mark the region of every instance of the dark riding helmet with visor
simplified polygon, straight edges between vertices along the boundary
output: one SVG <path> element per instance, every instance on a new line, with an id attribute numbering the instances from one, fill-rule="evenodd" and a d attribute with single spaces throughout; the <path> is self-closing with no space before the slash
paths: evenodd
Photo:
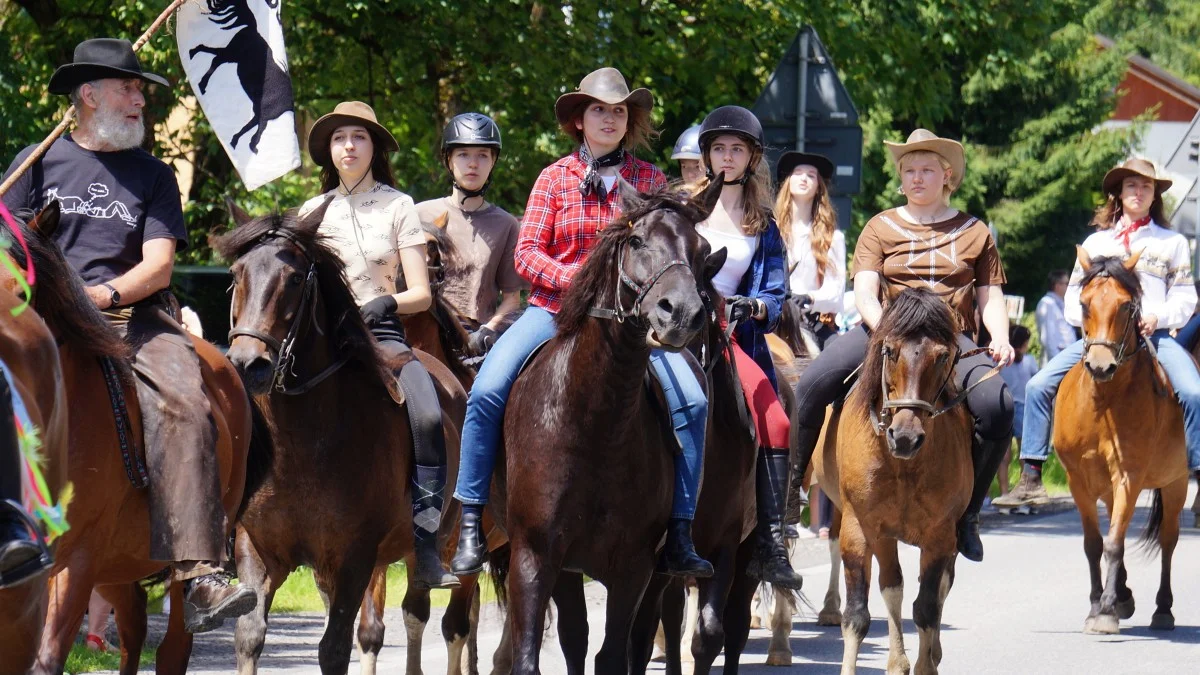
<path id="1" fill-rule="evenodd" d="M 457 115 L 453 117 L 443 131 L 441 149 L 442 161 L 450 175 L 452 184 L 467 198 L 480 196 L 486 193 L 492 181 L 492 174 L 490 173 L 484 185 L 478 190 L 468 190 L 457 184 L 454 179 L 449 160 L 452 150 L 457 147 L 477 146 L 494 148 L 496 159 L 500 156 L 502 146 L 500 130 L 494 120 L 485 114 L 474 112 L 470 112 Z"/>
<path id="2" fill-rule="evenodd" d="M 751 111 L 740 106 L 729 105 L 717 108 L 707 115 L 700 126 L 699 141 L 701 156 L 707 175 L 711 180 L 714 176 L 709 159 L 709 150 L 713 140 L 722 135 L 734 135 L 749 142 L 752 156 L 746 170 L 738 180 L 724 182 L 728 185 L 744 185 L 749 181 L 754 169 L 762 157 L 764 145 L 764 133 L 761 123 Z"/>

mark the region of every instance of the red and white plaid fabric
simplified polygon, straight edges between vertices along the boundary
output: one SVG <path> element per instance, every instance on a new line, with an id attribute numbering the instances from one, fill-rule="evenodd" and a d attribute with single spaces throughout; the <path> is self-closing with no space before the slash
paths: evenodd
<path id="1" fill-rule="evenodd" d="M 542 171 L 531 192 L 522 221 L 514 256 L 517 272 L 531 283 L 530 303 L 555 313 L 561 308 L 561 296 L 584 261 L 598 232 L 620 215 L 620 200 L 617 189 L 612 189 L 602 203 L 595 194 L 585 197 L 577 190 L 588 168 L 575 152 L 557 161 Z M 618 171 L 625 181 L 640 192 L 651 192 L 667 184 L 666 176 L 655 166 L 628 155 Z"/>

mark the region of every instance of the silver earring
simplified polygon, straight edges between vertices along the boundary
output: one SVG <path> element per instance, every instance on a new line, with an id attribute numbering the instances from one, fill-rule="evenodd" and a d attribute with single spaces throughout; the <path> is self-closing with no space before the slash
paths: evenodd
<path id="1" fill-rule="evenodd" d="M 899 186 L 895 192 L 899 195 L 903 195 L 904 191 L 902 186 Z"/>

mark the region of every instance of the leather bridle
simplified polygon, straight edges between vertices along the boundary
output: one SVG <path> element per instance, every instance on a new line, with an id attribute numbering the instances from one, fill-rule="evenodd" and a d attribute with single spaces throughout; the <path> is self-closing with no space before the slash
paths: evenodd
<path id="1" fill-rule="evenodd" d="M 981 378 L 965 388 L 943 406 L 938 407 L 935 403 L 918 398 L 893 399 L 889 397 L 889 386 L 888 377 L 890 356 L 886 344 L 881 348 L 883 361 L 881 372 L 881 403 L 877 412 L 873 407 L 870 411 L 871 421 L 878 435 L 882 435 L 890 424 L 894 411 L 906 409 L 923 411 L 933 418 L 940 416 L 964 402 L 971 391 L 982 383 L 998 374 L 1003 366 L 997 365 L 991 369 Z M 961 353 L 955 345 L 956 353 L 948 369 L 947 374 L 933 400 L 935 402 L 942 398 L 959 362 L 963 359 L 979 354 L 991 352 L 989 348 L 981 347 Z"/>
<path id="2" fill-rule="evenodd" d="M 636 319 L 641 319 L 641 303 L 649 292 L 670 269 L 681 266 L 687 269 L 690 275 L 694 277 L 690 265 L 681 259 L 671 259 L 661 267 L 644 283 L 640 283 L 633 279 L 626 271 L 624 267 L 624 261 L 625 243 L 618 246 L 617 257 L 617 271 L 620 282 L 636 294 L 631 310 L 626 310 L 621 299 L 621 285 L 616 286 L 613 309 L 593 307 L 589 311 L 589 315 L 599 318 L 608 319 L 613 319 L 620 323 L 630 316 Z"/>

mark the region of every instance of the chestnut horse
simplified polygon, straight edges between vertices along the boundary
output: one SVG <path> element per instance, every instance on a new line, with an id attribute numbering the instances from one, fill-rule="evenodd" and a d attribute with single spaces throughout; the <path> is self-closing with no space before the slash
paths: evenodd
<path id="1" fill-rule="evenodd" d="M 956 390 L 954 369 L 959 358 L 956 321 L 948 307 L 937 295 L 923 289 L 907 289 L 888 305 L 868 344 L 866 357 L 857 382 L 841 410 L 830 415 L 813 461 L 814 472 L 822 486 L 840 486 L 828 494 L 842 513 L 840 545 L 847 590 L 842 626 L 844 644 L 843 675 L 856 673 L 857 656 L 871 619 L 867 606 L 873 556 L 880 563 L 879 584 L 889 615 L 890 650 L 887 668 L 889 673 L 909 673 L 909 661 L 904 649 L 901 613 L 903 582 L 896 542 L 903 541 L 921 548 L 919 593 L 912 610 L 920 641 L 915 671 L 919 675 L 936 674 L 942 655 L 940 628 L 942 608 L 953 581 L 957 544 L 956 523 L 969 502 L 973 481 L 971 451 L 973 421 Z"/>
<path id="2" fill-rule="evenodd" d="M 1161 577 L 1151 629 L 1173 630 L 1171 575 L 1172 556 L 1179 536 L 1179 517 L 1187 497 L 1188 478 L 1182 410 L 1146 341 L 1139 338 L 1141 286 L 1135 271 L 1140 254 L 1136 253 L 1123 262 L 1118 257 L 1091 257 L 1079 246 L 1077 259 L 1084 273 L 1080 299 L 1083 306 L 1084 357 L 1063 379 L 1056 399 L 1052 442 L 1067 473 L 1071 493 L 1080 513 L 1091 580 L 1091 609 L 1084 625 L 1084 633 L 1118 634 L 1120 620 L 1132 617 L 1135 600 L 1126 584 L 1125 537 L 1142 489 L 1155 489 L 1154 504 L 1143 540 L 1161 550 Z M 1104 500 L 1110 516 L 1108 536 L 1102 540 L 1096 499 Z M 1101 577 L 1101 554 L 1107 558 L 1107 579 Z"/>
<path id="3" fill-rule="evenodd" d="M 10 395 L 19 398 L 40 441 L 39 453 L 43 461 L 41 467 L 50 499 L 57 499 L 66 484 L 68 437 L 67 400 L 55 340 L 48 327 L 35 312 L 27 308 L 15 315 L 11 313 L 24 302 L 6 288 L 0 290 L 0 358 L 12 376 Z M 18 675 L 26 673 L 34 664 L 41 639 L 47 605 L 47 572 L 16 586 L 0 590 L 0 675 Z M 15 412 L 13 399 L 6 397 L 0 401 L 0 413 L 12 419 Z M 8 452 L 15 451 L 17 438 L 2 438 Z"/>
<path id="4" fill-rule="evenodd" d="M 582 601 L 579 572 L 599 580 L 608 588 L 605 639 L 596 660 L 597 673 L 627 672 L 631 665 L 630 634 L 636 613 L 653 574 L 672 504 L 676 443 L 663 400 L 646 385 L 651 347 L 683 349 L 705 328 L 706 311 L 699 287 L 724 262 L 724 252 L 710 256 L 694 226 L 710 214 L 721 188 L 719 180 L 696 200 L 667 193 L 640 195 L 626 184 L 620 189 L 623 215 L 598 234 L 589 256 L 572 281 L 556 319 L 558 332 L 532 359 L 511 390 L 504 421 L 504 459 L 497 464 L 493 493 L 497 514 L 503 514 L 512 549 L 508 592 L 514 673 L 537 673 L 546 606 L 557 583 L 576 601 Z M 560 636 L 570 673 L 583 673 L 587 625 Z"/>
<path id="5" fill-rule="evenodd" d="M 274 593 L 292 570 L 303 564 L 312 565 L 317 585 L 328 601 L 328 623 L 317 652 L 322 673 L 346 673 L 356 608 L 362 604 L 367 623 L 359 632 L 364 672 L 371 673 L 383 635 L 382 622 L 370 621 L 382 608 L 382 595 L 363 596 L 374 574 L 382 582 L 382 565 L 411 556 L 413 545 L 411 498 L 412 438 L 406 410 L 395 402 L 403 399 L 392 372 L 402 364 L 384 364 L 346 283 L 340 259 L 317 232 L 325 211 L 324 205 L 301 220 L 293 214 L 253 218 L 235 210 L 238 228 L 214 241 L 219 252 L 233 263 L 234 286 L 230 356 L 261 406 L 275 446 L 270 456 L 251 459 L 262 475 L 256 490 L 249 494 L 238 530 L 237 556 L 240 579 L 258 592 L 259 607 L 239 619 L 235 637 L 240 673 L 255 673 L 267 629 L 267 615 Z M 432 357 L 416 353 L 435 380 L 442 409 L 448 459 L 448 484 L 453 484 L 457 470 L 459 427 L 465 411 L 465 391 L 452 371 Z M 444 518 L 440 536 L 448 537 L 450 523 Z M 410 586 L 410 594 L 427 594 Z"/>
<path id="6" fill-rule="evenodd" d="M 38 275 L 32 304 L 55 336 L 70 409 L 67 478 L 75 488 L 69 511 L 70 530 L 59 540 L 49 588 L 49 609 L 34 673 L 61 673 L 94 587 L 115 606 L 121 645 L 121 674 L 135 673 L 146 636 L 145 593 L 135 582 L 163 571 L 165 563 L 150 559 L 150 519 L 147 495 L 133 485 L 122 457 L 121 438 L 110 401 L 102 359 L 114 364 L 128 412 L 127 438 L 142 439 L 141 422 L 125 341 L 90 301 L 77 274 L 73 271 L 52 239 L 59 222 L 59 206 L 53 202 L 23 229 Z M 231 529 L 243 494 L 247 456 L 252 434 L 252 408 L 237 373 L 213 345 L 193 338 L 217 432 L 217 452 L 223 506 Z M 193 638 L 182 629 L 182 584 L 172 584 L 172 615 L 167 634 L 157 652 L 157 673 L 185 673 Z M 23 267 L 25 257 L 15 248 L 10 251 Z M 138 454 L 136 446 L 129 461 L 135 462 Z"/>

